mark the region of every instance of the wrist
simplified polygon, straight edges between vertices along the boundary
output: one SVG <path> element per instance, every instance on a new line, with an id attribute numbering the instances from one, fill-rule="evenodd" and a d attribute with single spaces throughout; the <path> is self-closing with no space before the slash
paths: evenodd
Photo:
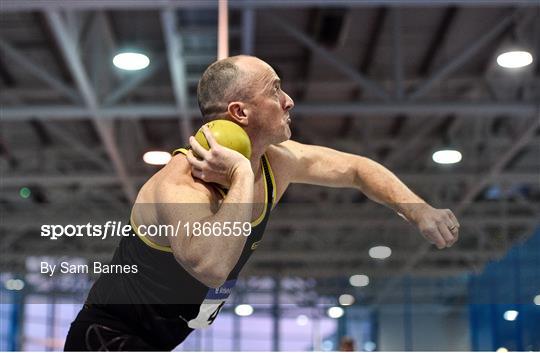
<path id="1" fill-rule="evenodd" d="M 404 217 L 410 222 L 415 224 L 419 223 L 425 211 L 432 208 L 429 204 L 423 202 L 421 203 L 407 203 L 399 205 L 398 213 Z"/>
<path id="2" fill-rule="evenodd" d="M 254 179 L 254 174 L 250 164 L 249 162 L 247 163 L 240 163 L 238 164 L 232 169 L 231 174 L 231 179 L 230 177 L 231 182 L 235 182 L 235 181 L 248 178 L 249 179 Z"/>

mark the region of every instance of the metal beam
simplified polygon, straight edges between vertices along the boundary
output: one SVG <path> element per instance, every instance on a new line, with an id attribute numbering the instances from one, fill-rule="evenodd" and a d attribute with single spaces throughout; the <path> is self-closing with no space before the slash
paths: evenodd
<path id="1" fill-rule="evenodd" d="M 48 22 L 59 45 L 71 73 L 82 96 L 93 123 L 107 151 L 107 153 L 111 159 L 115 170 L 122 184 L 125 193 L 128 200 L 134 201 L 136 196 L 136 191 L 129 179 L 127 171 L 115 142 L 111 122 L 106 122 L 101 119 L 99 115 L 99 108 L 96 96 L 91 86 L 75 44 L 68 32 L 59 12 L 55 11 L 47 11 L 45 14 Z"/>
<path id="2" fill-rule="evenodd" d="M 83 28 L 82 23 L 81 25 L 80 13 L 79 13 L 75 11 L 66 11 L 65 13 L 66 27 L 68 29 L 69 33 L 72 33 L 72 37 L 74 38 L 75 42 L 79 42 L 80 35 Z"/>
<path id="3" fill-rule="evenodd" d="M 323 59 L 332 65 L 341 72 L 346 75 L 361 86 L 365 90 L 372 93 L 375 96 L 385 101 L 389 99 L 388 93 L 378 84 L 368 79 L 362 74 L 358 72 L 355 68 L 338 58 L 327 50 L 318 45 L 314 40 L 301 31 L 286 22 L 275 16 L 268 16 L 271 20 L 280 26 L 295 39 L 309 48 L 316 53 Z"/>
<path id="4" fill-rule="evenodd" d="M 340 227 L 347 227 L 346 233 L 351 233 L 359 235 L 380 234 L 381 230 L 391 230 L 413 235 L 417 232 L 400 218 L 376 218 L 368 213 L 360 211 L 353 215 L 341 218 L 336 214 L 331 214 L 320 215 L 316 217 L 312 215 L 285 216 L 282 211 L 272 221 L 268 227 L 268 231 L 284 231 L 282 230 L 308 231 L 310 236 L 314 235 L 315 229 L 322 234 L 332 237 Z M 540 225 L 536 216 L 513 216 L 508 215 L 508 219 L 501 219 L 500 217 L 490 218 L 485 217 L 475 219 L 464 218 L 459 222 L 466 230 L 476 226 L 481 227 L 487 226 L 492 227 L 500 226 L 504 227 L 508 226 L 517 227 L 532 227 Z M 409 249 L 409 254 L 408 261 L 416 254 L 416 249 Z M 432 248 L 428 245 L 428 251 Z M 329 237 L 326 241 L 330 241 Z"/>
<path id="5" fill-rule="evenodd" d="M 518 152 L 532 140 L 540 126 L 540 112 L 529 121 L 531 122 L 527 122 L 525 127 L 520 135 L 516 140 L 511 147 L 506 150 L 506 151 L 482 178 L 481 178 L 473 185 L 469 188 L 468 192 L 464 195 L 462 200 L 457 208 L 457 212 L 461 213 L 474 199 L 494 178 L 498 176 L 512 159 L 516 156 Z"/>
<path id="6" fill-rule="evenodd" d="M 415 114 L 446 114 L 450 113 L 475 114 L 502 114 L 502 113 L 530 115 L 535 112 L 539 104 L 535 103 L 520 103 L 516 104 L 494 103 L 440 102 L 442 103 L 421 103 L 419 104 L 404 102 L 372 103 L 313 103 L 305 102 L 307 103 L 297 105 L 292 112 L 293 116 L 296 113 L 329 115 L 333 116 L 337 115 L 361 113 L 378 114 L 398 114 L 402 113 Z"/>
<path id="7" fill-rule="evenodd" d="M 39 79 L 58 91 L 75 103 L 79 103 L 80 99 L 74 91 L 74 88 L 70 87 L 57 78 L 53 76 L 39 65 L 31 61 L 27 56 L 20 52 L 5 40 L 0 37 L 0 48 L 3 50 L 7 57 L 11 58 L 16 64 Z"/>
<path id="8" fill-rule="evenodd" d="M 313 57 L 314 59 L 313 51 L 306 47 L 302 47 L 301 50 L 301 54 L 296 63 L 297 65 L 297 70 L 298 80 L 302 84 L 294 86 L 290 86 L 287 90 L 293 94 L 296 101 L 304 101 L 309 91 L 312 86 L 311 81 L 312 81 L 311 74 L 313 63 Z M 308 9 L 306 16 L 306 23 L 304 29 L 307 35 L 311 37 L 314 36 L 320 20 L 320 9 Z M 351 83 L 348 79 L 347 82 Z M 352 82 L 356 86 L 356 83 Z"/>
<path id="9" fill-rule="evenodd" d="M 2 81 L 5 87 L 9 89 L 14 87 L 18 84 L 17 83 L 13 76 L 7 69 L 2 56 L 0 56 L 0 78 Z"/>
<path id="10" fill-rule="evenodd" d="M 306 81 L 305 78 L 293 81 L 289 80 L 285 77 L 283 84 L 285 91 L 294 91 L 304 89 L 306 85 L 309 85 L 310 89 L 316 92 L 324 91 L 322 92 L 337 90 L 345 92 L 359 87 L 355 82 L 345 78 L 338 78 L 326 80 L 312 80 Z M 58 98 L 57 92 L 37 87 L 7 87 L 0 92 L 0 96 L 10 93 L 31 98 L 35 96 L 44 99 L 53 99 Z M 467 86 L 478 89 L 484 88 L 485 82 L 484 76 L 468 76 L 463 76 L 449 77 L 444 80 L 446 87 L 451 90 L 458 89 Z M 153 92 L 161 92 L 168 91 L 170 85 L 166 82 L 161 82 L 157 83 L 153 83 L 147 86 L 142 86 L 139 93 L 147 97 L 150 93 L 154 96 Z M 201 55 L 185 55 L 186 62 L 189 66 L 189 57 L 195 58 L 194 63 L 200 64 L 204 61 L 210 64 L 215 60 L 215 54 Z M 187 81 L 190 87 L 195 87 L 200 79 L 200 74 L 193 73 L 187 76 Z M 415 78 L 406 78 L 403 83 L 407 86 L 420 84 L 422 80 Z M 533 84 L 534 80 L 540 78 L 540 76 L 536 76 L 525 82 L 527 90 L 534 90 Z M 390 77 L 379 81 L 383 86 L 391 86 L 394 82 L 393 78 Z M 303 101 L 293 92 L 292 97 L 299 101 Z M 369 65 L 367 70 L 360 69 L 361 72 L 369 73 Z M 298 69 L 303 67 L 299 64 Z M 491 101 L 498 101 L 495 98 Z M 378 50 L 375 46 L 374 51 Z"/>
<path id="11" fill-rule="evenodd" d="M 62 141 L 67 144 L 73 149 L 77 151 L 88 159 L 94 162 L 104 170 L 108 170 L 110 167 L 108 163 L 96 153 L 96 150 L 88 147 L 76 138 L 72 136 L 66 129 L 53 125 L 49 123 L 44 125 L 46 130 L 52 134 L 57 140 Z"/>
<path id="12" fill-rule="evenodd" d="M 372 114 L 393 116 L 397 114 L 436 114 L 441 115 L 454 113 L 459 114 L 467 114 L 466 119 L 474 119 L 476 115 L 490 115 L 511 114 L 516 117 L 527 117 L 536 112 L 540 107 L 540 103 L 530 102 L 479 102 L 450 101 L 446 102 L 428 102 L 424 103 L 402 102 L 376 103 L 300 103 L 292 110 L 293 120 L 295 114 L 305 114 L 307 119 L 311 115 L 340 116 L 346 114 L 353 114 L 358 118 L 364 118 L 360 114 Z M 0 115 L 3 120 L 18 120 L 23 121 L 32 118 L 57 120 L 79 118 L 88 118 L 93 116 L 91 111 L 87 108 L 83 107 L 60 105 L 30 106 L 16 106 L 8 107 L 4 105 L 0 109 Z M 178 110 L 175 105 L 167 104 L 128 104 L 109 107 L 98 108 L 99 119 L 128 118 L 143 116 L 148 119 L 168 117 L 169 118 L 178 118 Z M 196 115 L 200 114 L 198 107 L 190 107 L 187 111 L 189 115 Z"/>
<path id="13" fill-rule="evenodd" d="M 255 10 L 251 8 L 245 8 L 242 12 L 242 44 L 242 54 L 249 55 L 254 55 L 255 31 Z"/>
<path id="14" fill-rule="evenodd" d="M 378 9 L 372 26 L 369 31 L 368 41 L 359 67 L 360 71 L 366 74 L 369 74 L 370 69 L 378 49 L 380 41 L 388 11 L 388 9 L 384 7 Z"/>
<path id="15" fill-rule="evenodd" d="M 515 18 L 519 13 L 519 10 L 514 10 L 512 14 L 504 18 L 483 35 L 472 43 L 459 55 L 447 63 L 436 72 L 425 82 L 412 93 L 408 96 L 408 100 L 414 100 L 424 95 L 432 89 L 433 85 L 452 73 L 463 65 L 468 60 L 472 57 L 485 45 L 495 38 L 513 22 Z"/>
<path id="16" fill-rule="evenodd" d="M 410 154 L 419 144 L 424 143 L 426 138 L 443 122 L 443 119 L 430 117 L 423 120 L 426 122 L 420 126 L 420 127 L 411 133 L 412 134 L 403 140 L 408 142 L 404 145 L 397 145 L 393 148 L 391 153 L 384 161 L 384 165 L 391 169 L 393 169 L 399 161 L 403 161 L 405 159 L 403 157 Z"/>
<path id="17" fill-rule="evenodd" d="M 53 11 L 46 12 L 47 21 L 52 29 L 56 40 L 59 44 L 70 71 L 73 76 L 78 88 L 82 95 L 86 105 L 90 112 L 95 112 L 98 108 L 98 102 L 88 79 L 81 60 L 72 39 L 68 33 L 61 17 L 60 13 Z"/>
<path id="18" fill-rule="evenodd" d="M 442 19 L 436 30 L 434 35 L 423 58 L 419 67 L 418 74 L 422 76 L 426 75 L 430 71 L 432 63 L 435 60 L 440 48 L 445 44 L 449 33 L 453 23 L 455 23 L 456 14 L 458 13 L 458 7 L 452 6 L 445 10 Z"/>
<path id="19" fill-rule="evenodd" d="M 106 1 L 84 0 L 71 1 L 59 0 L 2 0 L 2 12 L 51 10 L 81 10 L 114 9 L 145 10 L 170 8 L 175 9 L 188 8 L 217 9 L 217 0 L 110 0 Z M 467 6 L 509 6 L 508 0 L 441 0 L 437 1 L 429 0 L 364 0 L 360 1 L 342 0 L 335 0 L 331 1 L 325 0 L 229 0 L 231 9 L 256 8 L 293 8 L 322 7 L 357 8 L 377 6 L 390 6 L 394 5 L 416 7 L 420 6 L 435 7 L 452 5 Z M 511 5 L 516 6 L 538 6 L 538 0 L 512 0 Z"/>
<path id="20" fill-rule="evenodd" d="M 257 253 L 253 261 L 260 262 L 295 262 L 300 261 L 304 263 L 318 263 L 323 262 L 327 264 L 338 262 L 344 262 L 361 261 L 369 263 L 373 259 L 365 257 L 365 254 L 356 249 L 321 249 L 299 250 L 295 249 L 279 250 L 265 250 L 263 246 Z M 473 257 L 479 260 L 486 261 L 494 258 L 503 256 L 504 252 L 500 250 L 490 251 L 464 249 L 437 252 L 435 251 L 429 252 L 425 258 L 432 260 L 461 260 Z M 408 259 L 411 255 L 404 249 L 398 249 L 394 251 L 389 259 L 391 261 L 403 261 Z"/>
<path id="21" fill-rule="evenodd" d="M 359 70 L 366 75 L 369 75 L 371 67 L 379 46 L 381 35 L 383 31 L 385 20 L 387 16 L 388 10 L 386 7 L 381 7 L 376 10 L 376 14 L 372 25 L 368 33 L 368 41 L 359 64 Z M 344 138 L 351 134 L 354 116 L 347 114 L 343 119 L 340 128 L 339 137 Z M 362 91 L 356 87 L 351 92 L 349 99 L 351 101 L 360 102 L 362 97 Z M 370 144 L 364 139 L 360 139 L 366 153 L 370 153 Z M 350 11 L 348 15 L 350 19 L 353 15 L 354 11 Z M 354 148 L 354 149 L 358 148 L 358 138 Z M 363 133 L 367 133 L 366 129 L 362 129 Z M 347 27 L 351 30 L 354 26 L 349 26 Z M 331 89 L 326 86 L 325 89 Z"/>
<path id="22" fill-rule="evenodd" d="M 401 19 L 401 10 L 398 8 L 393 8 L 392 11 L 393 40 L 393 60 L 394 68 L 395 90 L 395 96 L 398 101 L 402 100 L 404 95 L 403 79 L 404 71 L 402 58 L 401 41 L 402 22 Z"/>
<path id="23" fill-rule="evenodd" d="M 176 109 L 180 119 L 181 133 L 183 141 L 187 142 L 190 136 L 193 132 L 193 128 L 191 120 L 188 98 L 186 74 L 186 65 L 183 56 L 183 48 L 181 35 L 178 31 L 177 21 L 175 12 L 170 9 L 161 11 L 161 21 L 166 44 L 169 67 L 176 104 Z"/>
<path id="24" fill-rule="evenodd" d="M 105 173 L 101 174 L 87 174 L 55 175 L 51 174 L 31 175 L 20 174 L 12 175 L 4 173 L 2 176 L 2 187 L 16 187 L 33 184 L 58 187 L 67 186 L 75 183 L 89 185 L 112 185 L 119 182 L 118 178 L 114 175 Z M 439 183 L 448 184 L 453 182 L 457 183 L 473 181 L 478 178 L 478 174 L 472 173 L 451 173 L 447 174 L 439 173 L 399 173 L 399 178 L 408 183 L 420 183 L 424 184 L 433 183 Z M 499 174 L 493 177 L 493 182 L 512 183 L 538 183 L 538 174 L 534 172 L 529 173 L 512 171 Z M 133 182 L 140 183 L 148 179 L 150 175 L 134 175 L 129 177 Z"/>
<path id="25" fill-rule="evenodd" d="M 68 145 L 73 149 L 77 151 L 88 159 L 94 162 L 104 170 L 108 170 L 109 166 L 107 162 L 100 157 L 96 152 L 96 150 L 89 148 L 78 140 L 72 137 L 70 132 L 52 124 L 43 124 L 39 122 L 34 120 L 30 120 L 31 123 L 35 123 L 38 130 L 38 134 L 41 132 L 47 135 L 50 134 L 54 136 L 58 140 L 62 141 Z M 16 103 L 20 104 L 19 98 L 15 98 Z M 79 100 L 79 97 L 76 98 Z"/>

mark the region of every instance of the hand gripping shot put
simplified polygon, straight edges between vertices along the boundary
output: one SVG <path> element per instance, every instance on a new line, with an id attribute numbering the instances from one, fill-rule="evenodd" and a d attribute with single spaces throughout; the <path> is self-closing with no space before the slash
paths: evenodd
<path id="1" fill-rule="evenodd" d="M 132 236 L 122 238 L 111 260 L 111 265 L 137 265 L 138 273 L 122 274 L 102 274 L 91 288 L 85 304 L 72 324 L 66 341 L 65 350 L 173 350 L 194 330 L 206 328 L 219 318 L 219 313 L 234 288 L 240 273 L 263 239 L 263 235 L 272 210 L 292 183 L 314 184 L 328 187 L 357 189 L 372 200 L 390 208 L 418 228 L 420 234 L 440 249 L 452 246 L 458 240 L 459 224 L 451 210 L 434 208 L 416 195 L 389 170 L 371 159 L 320 146 L 304 144 L 291 140 L 291 116 L 295 102 L 282 90 L 280 78 L 269 64 L 253 56 L 235 56 L 217 61 L 208 67 L 199 81 L 197 95 L 201 113 L 207 124 L 189 140 L 190 147 L 175 149 L 172 160 L 148 180 L 141 188 L 131 211 Z M 176 236 L 146 236 L 140 232 L 143 226 L 174 226 L 179 225 Z M 211 236 L 203 236 L 200 224 L 207 224 L 212 231 Z M 224 236 L 226 232 L 239 233 Z"/>

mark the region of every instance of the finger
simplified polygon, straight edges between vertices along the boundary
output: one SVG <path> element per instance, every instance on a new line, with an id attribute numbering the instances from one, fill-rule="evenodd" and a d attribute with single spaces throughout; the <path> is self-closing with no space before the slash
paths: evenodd
<path id="1" fill-rule="evenodd" d="M 196 178 L 203 180 L 203 174 L 202 170 L 195 168 L 192 167 L 191 170 L 192 175 L 195 179 Z"/>
<path id="2" fill-rule="evenodd" d="M 435 244 L 438 249 L 442 249 L 446 247 L 446 243 L 442 236 L 439 232 L 437 228 L 432 228 L 434 229 L 430 229 L 426 230 L 425 234 L 428 239 L 434 244 Z"/>
<path id="3" fill-rule="evenodd" d="M 438 227 L 439 227 L 439 231 L 445 241 L 445 246 L 450 246 L 454 239 L 454 237 L 452 233 L 447 225 L 443 223 L 440 223 Z"/>
<path id="4" fill-rule="evenodd" d="M 205 136 L 208 142 L 210 148 L 213 148 L 219 145 L 215 139 L 210 129 L 205 125 L 203 127 L 203 133 Z"/>
<path id="5" fill-rule="evenodd" d="M 449 209 L 448 208 L 447 213 L 448 215 L 452 221 L 455 226 L 459 228 L 460 226 L 460 225 L 456 217 L 453 212 Z"/>
<path id="6" fill-rule="evenodd" d="M 205 148 L 201 146 L 193 136 L 192 135 L 189 139 L 190 144 L 195 154 L 199 156 L 203 159 L 205 159 L 208 157 L 208 153 L 209 153 Z"/>
<path id="7" fill-rule="evenodd" d="M 455 225 L 457 224 L 452 220 L 450 218 L 447 222 L 448 227 L 451 234 L 452 234 L 453 238 L 449 246 L 451 246 L 455 243 L 456 243 L 459 237 L 459 224 Z"/>
<path id="8" fill-rule="evenodd" d="M 456 243 L 459 237 L 459 227 L 456 226 L 452 232 L 451 230 L 451 232 L 453 236 L 453 240 L 450 245 L 451 246 L 455 243 Z"/>
<path id="9" fill-rule="evenodd" d="M 451 244 L 449 245 L 451 246 L 455 244 L 453 243 L 456 243 L 459 237 L 459 229 L 457 230 L 454 232 L 453 231 L 454 238 Z"/>
<path id="10" fill-rule="evenodd" d="M 435 245 L 437 248 L 437 249 L 441 250 L 445 248 L 446 248 L 445 242 L 443 238 L 442 240 L 442 236 L 438 236 L 436 240 L 435 241 Z"/>
<path id="11" fill-rule="evenodd" d="M 194 156 L 192 151 L 188 151 L 188 153 L 186 156 L 186 158 L 192 167 L 193 168 L 199 169 L 202 170 L 204 163 L 204 162 L 198 159 Z"/>

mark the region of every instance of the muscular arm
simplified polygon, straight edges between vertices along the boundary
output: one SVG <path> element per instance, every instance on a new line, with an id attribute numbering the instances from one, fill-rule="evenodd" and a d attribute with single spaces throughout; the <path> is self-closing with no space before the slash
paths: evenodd
<path id="1" fill-rule="evenodd" d="M 180 221 L 183 226 L 189 222 L 192 226 L 194 222 L 216 224 L 220 227 L 226 222 L 250 222 L 252 209 L 253 189 L 253 174 L 250 168 L 236 172 L 232 178 L 229 191 L 217 210 L 212 210 L 212 200 L 208 199 L 208 195 L 193 187 L 189 181 L 190 177 L 186 176 L 187 181 L 180 184 L 163 183 L 157 187 L 156 192 L 157 221 L 161 224 L 168 224 L 175 225 Z M 246 238 L 242 236 L 235 237 L 209 236 L 195 236 L 186 233 L 188 228 L 181 226 L 178 236 L 170 238 L 171 248 L 176 259 L 190 274 L 206 285 L 213 288 L 219 287 L 224 281 L 240 257 Z"/>
<path id="2" fill-rule="evenodd" d="M 380 164 L 368 158 L 338 151 L 325 147 L 302 144 L 294 141 L 287 141 L 277 146 L 280 155 L 287 171 L 287 182 L 313 184 L 334 187 L 349 187 L 358 189 L 372 200 L 391 208 L 412 223 L 418 226 L 422 234 L 439 248 L 450 246 L 457 240 L 457 230 L 454 235 L 448 230 L 454 226 L 459 227 L 457 220 L 450 210 L 441 210 L 435 209 L 414 193 L 390 171 Z"/>
<path id="3" fill-rule="evenodd" d="M 407 204 L 413 204 L 426 203 L 420 197 L 415 194 L 389 170 L 380 164 L 368 158 L 331 149 L 325 147 L 301 144 L 294 141 L 286 141 L 279 146 L 288 157 L 290 166 L 289 182 L 294 183 L 303 183 L 334 187 L 349 187 L 358 189 L 372 200 L 385 205 L 404 215 L 408 219 L 412 216 L 411 211 Z"/>
<path id="4" fill-rule="evenodd" d="M 186 159 L 177 159 L 178 168 L 165 176 L 156 188 L 155 196 L 158 224 L 178 224 L 179 220 L 183 224 L 197 222 L 202 224 L 206 222 L 210 223 L 210 229 L 222 227 L 225 222 L 251 222 L 254 187 L 254 175 L 249 160 L 239 153 L 219 145 L 206 127 L 203 131 L 210 146 L 210 150 L 206 150 L 191 136 L 190 143 L 198 158 L 189 150 Z M 187 228 L 182 227 L 182 234 L 169 240 L 175 258 L 192 275 L 206 285 L 213 288 L 221 286 L 239 259 L 246 240 L 245 236 L 196 236 L 187 233 Z M 228 193 L 216 210 L 216 200 L 209 196 L 208 187 L 212 182 L 228 187 Z"/>

